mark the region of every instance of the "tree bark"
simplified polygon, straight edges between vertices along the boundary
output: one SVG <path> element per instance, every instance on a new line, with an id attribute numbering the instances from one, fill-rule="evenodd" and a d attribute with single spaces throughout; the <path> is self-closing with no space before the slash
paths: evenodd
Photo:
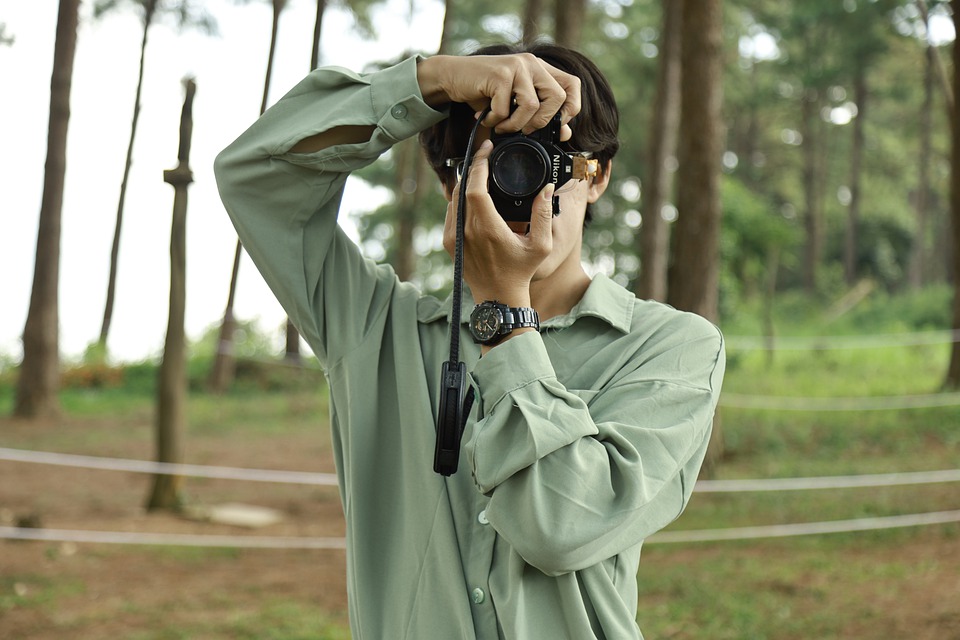
<path id="1" fill-rule="evenodd" d="M 542 0 L 526 0 L 522 20 L 522 40 L 524 44 L 529 44 L 535 42 L 541 34 L 539 25 L 543 10 L 543 5 Z"/>
<path id="2" fill-rule="evenodd" d="M 661 214 L 664 205 L 670 196 L 673 175 L 667 166 L 668 161 L 676 152 L 680 94 L 680 72 L 682 3 L 675 0 L 662 0 L 662 32 L 657 89 L 649 131 L 650 143 L 647 162 L 648 174 L 641 195 L 642 224 L 639 235 L 639 254 L 641 258 L 641 268 L 636 287 L 637 297 L 665 301 L 667 294 L 667 273 L 669 257 L 669 227 Z"/>
<path id="3" fill-rule="evenodd" d="M 310 69 L 311 71 L 319 67 L 320 47 L 323 17 L 326 7 L 326 0 L 317 0 L 317 5 L 315 17 L 315 21 L 311 56 Z"/>
<path id="4" fill-rule="evenodd" d="M 933 86 L 934 72 L 933 64 L 934 46 L 928 42 L 925 52 L 924 97 L 920 115 L 920 149 L 918 161 L 918 183 L 916 191 L 915 208 L 916 225 L 909 269 L 909 283 L 912 288 L 917 289 L 923 286 L 927 278 L 927 264 L 926 260 L 928 217 L 928 199 L 930 191 L 930 166 L 932 151 Z"/>
<path id="5" fill-rule="evenodd" d="M 141 100 L 145 63 L 145 55 L 149 30 L 156 12 L 158 0 L 151 0 L 144 5 L 143 30 L 140 51 L 139 69 L 131 127 L 120 190 L 110 261 L 107 292 L 104 313 L 98 342 L 101 352 L 105 353 L 114 307 L 120 241 L 125 203 L 125 199 L 132 162 L 133 152 L 141 108 Z"/>
<path id="6" fill-rule="evenodd" d="M 867 108 L 868 92 L 865 67 L 859 63 L 856 68 L 854 82 L 854 101 L 857 107 L 857 114 L 853 121 L 851 156 L 850 198 L 845 239 L 844 256 L 844 264 L 845 280 L 848 285 L 854 285 L 858 276 L 857 262 L 858 258 L 860 205 L 861 201 L 862 161 L 865 142 L 864 125 Z"/>
<path id="7" fill-rule="evenodd" d="M 14 415 L 26 418 L 54 417 L 59 413 L 59 310 L 58 301 L 61 223 L 66 166 L 66 149 L 70 110 L 70 97 L 77 39 L 79 0 L 60 0 L 57 24 L 51 85 L 46 161 L 37 239 L 35 266 L 29 310 L 23 334 L 23 357 L 16 392 Z"/>
<path id="8" fill-rule="evenodd" d="M 162 362 L 159 370 L 156 432 L 156 461 L 166 463 L 183 463 L 183 436 L 186 426 L 186 406 L 188 390 L 186 359 L 186 343 L 184 323 L 186 291 L 186 237 L 187 189 L 193 179 L 189 164 L 190 149 L 192 134 L 192 107 L 196 86 L 193 80 L 187 80 L 180 126 L 180 146 L 177 169 L 164 171 L 164 181 L 172 185 L 175 190 L 170 245 L 171 266 L 168 325 Z M 180 492 L 181 476 L 168 474 L 154 475 L 154 484 L 147 503 L 148 510 L 177 509 L 181 506 Z"/>
<path id="9" fill-rule="evenodd" d="M 581 41 L 583 23 L 586 15 L 586 0 L 556 0 L 555 11 L 555 40 L 558 45 L 573 48 L 578 48 Z"/>
<path id="10" fill-rule="evenodd" d="M 681 56 L 681 110 L 678 148 L 679 158 L 678 183 L 684 186 L 678 193 L 678 219 L 675 225 L 675 259 L 669 274 L 668 302 L 676 308 L 697 313 L 714 322 L 718 320 L 720 222 L 722 213 L 720 196 L 721 158 L 724 136 L 722 114 L 722 0 L 683 0 Z M 723 456 L 724 448 L 720 414 L 718 410 L 715 418 L 702 473 L 709 475 Z"/>
<path id="11" fill-rule="evenodd" d="M 804 289 L 810 294 L 816 290 L 820 257 L 822 252 L 821 205 L 818 170 L 817 122 L 819 118 L 819 99 L 816 89 L 807 88 L 802 99 L 802 119 L 803 123 L 802 144 L 804 162 L 803 167 L 803 186 L 806 210 L 804 218 L 805 240 L 802 268 Z"/>
<path id="12" fill-rule="evenodd" d="M 681 114 L 680 118 L 678 182 L 684 186 L 678 193 L 678 217 L 674 232 L 676 237 L 675 260 L 670 272 L 668 302 L 677 308 L 697 313 L 716 322 L 718 312 L 721 155 L 723 141 L 721 72 L 722 20 L 720 0 L 684 0 L 682 26 Z"/>
<path id="13" fill-rule="evenodd" d="M 960 329 L 960 249 L 960 189 L 960 116 L 960 111 L 953 109 L 950 120 L 952 137 L 950 187 L 950 202 L 953 245 L 952 251 L 954 296 L 953 327 L 955 331 Z M 960 341 L 952 344 L 950 361 L 944 386 L 953 389 L 960 387 Z M 954 86 L 960 86 L 960 45 L 953 47 L 953 60 Z M 951 4 L 955 28 L 960 34 L 960 0 L 952 0 Z"/>

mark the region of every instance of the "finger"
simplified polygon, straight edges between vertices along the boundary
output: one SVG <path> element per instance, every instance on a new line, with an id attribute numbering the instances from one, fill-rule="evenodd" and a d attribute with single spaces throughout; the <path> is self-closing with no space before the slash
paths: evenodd
<path id="1" fill-rule="evenodd" d="M 560 132 L 560 142 L 566 142 L 572 139 L 572 135 L 573 135 L 571 127 L 567 124 L 562 124 Z"/>
<path id="2" fill-rule="evenodd" d="M 581 82 L 578 77 L 563 71 L 541 60 L 541 64 L 544 70 L 561 88 L 563 92 L 563 100 L 559 108 L 562 115 L 562 122 L 566 124 L 581 111 Z"/>
<path id="3" fill-rule="evenodd" d="M 457 200 L 455 199 L 448 203 L 444 222 L 443 233 L 443 246 L 449 255 L 454 256 L 456 240 L 456 214 Z"/>
<path id="4" fill-rule="evenodd" d="M 490 111 L 481 123 L 491 129 L 495 127 L 505 120 L 509 118 L 513 96 L 513 82 L 500 80 L 489 91 L 491 96 L 489 104 Z"/>
<path id="5" fill-rule="evenodd" d="M 528 236 L 532 245 L 545 255 L 552 251 L 552 239 L 553 199 L 555 188 L 553 183 L 548 183 L 540 193 L 532 206 L 530 228 Z"/>
<path id="6" fill-rule="evenodd" d="M 541 68 L 540 72 L 535 76 L 534 83 L 535 89 L 539 99 L 539 109 L 530 119 L 522 131 L 528 134 L 535 130 L 545 127 L 563 105 L 566 99 L 566 95 L 562 87 L 551 75 Z"/>
<path id="7" fill-rule="evenodd" d="M 537 114 L 541 105 L 539 97 L 532 78 L 526 69 L 521 69 L 514 79 L 512 104 L 513 110 L 509 118 L 500 123 L 497 128 L 497 132 L 510 132 L 526 130 L 531 119 Z"/>
<path id="8" fill-rule="evenodd" d="M 488 139 L 483 142 L 475 153 L 470 165 L 466 193 L 467 197 L 476 197 L 480 195 L 488 196 L 487 186 L 488 172 L 488 160 L 494 144 Z"/>

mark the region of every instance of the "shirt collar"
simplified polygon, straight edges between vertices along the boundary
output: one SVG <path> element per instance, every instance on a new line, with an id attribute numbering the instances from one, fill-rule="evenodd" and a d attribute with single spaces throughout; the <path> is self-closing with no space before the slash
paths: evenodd
<path id="1" fill-rule="evenodd" d="M 585 316 L 594 317 L 604 321 L 624 333 L 629 333 L 633 317 L 636 296 L 603 274 L 597 274 L 592 280 L 580 302 L 566 314 L 554 317 L 542 323 L 542 327 L 556 329 L 569 327 L 578 319 Z M 449 295 L 445 301 L 422 305 L 420 311 L 420 321 L 428 323 L 449 318 L 453 298 Z M 468 323 L 473 307 L 472 296 L 465 285 L 463 292 L 460 317 L 460 323 Z"/>

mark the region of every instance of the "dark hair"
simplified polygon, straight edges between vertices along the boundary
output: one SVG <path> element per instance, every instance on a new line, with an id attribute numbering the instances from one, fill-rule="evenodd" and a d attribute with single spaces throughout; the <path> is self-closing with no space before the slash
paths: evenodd
<path id="1" fill-rule="evenodd" d="M 590 151 L 599 162 L 601 170 L 606 170 L 608 163 L 619 150 L 618 128 L 619 124 L 619 113 L 613 92 L 606 78 L 593 62 L 577 51 L 551 43 L 538 42 L 524 45 L 495 44 L 480 48 L 469 55 L 499 55 L 530 53 L 559 69 L 579 78 L 581 82 L 581 111 L 569 122 L 574 134 L 566 145 L 570 151 Z M 449 118 L 421 132 L 419 138 L 429 163 L 447 188 L 451 189 L 456 181 L 456 169 L 444 166 L 445 159 L 463 156 L 474 117 L 473 109 L 462 103 L 451 103 Z M 588 207 L 586 222 L 592 217 Z"/>

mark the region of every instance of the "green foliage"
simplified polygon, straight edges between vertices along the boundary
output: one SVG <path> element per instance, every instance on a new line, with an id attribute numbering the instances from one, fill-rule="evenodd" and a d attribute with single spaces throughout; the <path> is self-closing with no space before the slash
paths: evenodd
<path id="1" fill-rule="evenodd" d="M 179 32 L 187 28 L 197 29 L 209 35 L 218 35 L 218 26 L 216 20 L 212 14 L 198 0 L 96 0 L 93 6 L 93 15 L 95 19 L 99 19 L 106 15 L 120 10 L 129 9 L 135 10 L 146 28 L 152 25 L 155 20 L 170 21 Z"/>

